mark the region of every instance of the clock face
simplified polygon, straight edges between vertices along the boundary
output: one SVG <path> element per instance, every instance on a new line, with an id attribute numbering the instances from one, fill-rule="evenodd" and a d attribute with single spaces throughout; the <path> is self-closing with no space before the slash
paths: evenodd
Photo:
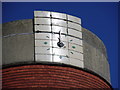
<path id="1" fill-rule="evenodd" d="M 34 11 L 34 23 L 35 41 L 35 60 L 38 61 L 58 62 L 61 63 L 68 64 L 81 67 L 84 67 L 83 60 L 83 52 L 82 35 L 80 19 L 76 17 L 69 15 L 65 15 L 67 14 L 53 12 L 41 11 Z"/>

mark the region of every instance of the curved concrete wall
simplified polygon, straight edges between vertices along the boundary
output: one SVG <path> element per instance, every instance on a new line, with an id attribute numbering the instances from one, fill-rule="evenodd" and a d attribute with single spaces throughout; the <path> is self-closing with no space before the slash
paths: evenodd
<path id="1" fill-rule="evenodd" d="M 81 23 L 80 19 L 69 15 L 52 12 L 36 12 L 38 16 L 35 16 L 36 20 L 34 18 L 34 22 L 32 19 L 21 20 L 10 22 L 3 24 L 3 65 L 14 63 L 25 62 L 39 62 L 43 61 L 50 62 L 55 62 L 62 63 L 75 66 L 92 71 L 96 73 L 105 79 L 109 82 L 110 82 L 109 68 L 109 64 L 107 60 L 106 50 L 104 45 L 100 39 L 95 35 L 91 32 L 81 27 Z M 68 50 L 67 52 L 63 52 L 61 51 L 58 53 L 59 50 L 56 50 L 58 52 L 54 53 L 53 52 L 54 44 L 58 41 L 59 31 L 62 30 L 61 36 L 63 36 L 61 41 L 64 43 L 65 47 L 63 50 Z M 49 47 L 52 48 L 52 52 L 51 56 L 46 56 L 51 54 L 46 53 L 44 49 L 45 47 Z M 69 51 L 75 52 L 73 56 L 70 56 Z M 56 57 L 54 56 L 56 53 L 60 55 L 58 55 L 60 59 L 60 60 Z M 64 56 L 66 53 L 66 59 L 61 59 L 61 56 Z M 51 39 L 46 39 L 46 35 L 48 36 L 52 36 Z M 76 31 L 81 33 L 82 34 L 75 33 L 77 28 L 79 28 L 81 29 Z M 41 53 L 45 52 L 45 56 L 44 58 L 42 54 Z M 63 20 L 63 22 L 61 23 L 55 23 L 60 21 Z M 60 50 L 63 49 L 56 46 L 55 47 L 55 48 L 59 48 Z M 69 33 L 71 29 L 73 30 L 71 34 Z M 43 20 L 41 19 L 47 19 L 42 22 L 39 22 Z M 72 46 L 77 47 L 76 49 L 69 47 L 74 47 Z M 84 51 L 81 54 L 80 50 Z M 45 23 L 46 27 L 43 27 Z M 79 25 L 76 29 L 75 25 L 76 26 Z M 58 37 L 54 38 L 54 35 Z M 78 49 L 78 46 L 82 48 Z M 35 52 L 41 52 L 40 54 Z M 39 54 L 39 57 L 35 56 Z M 69 25 L 68 23 L 73 23 Z M 38 48 L 36 50 L 36 47 L 40 47 Z M 44 46 L 44 45 L 48 45 L 49 46 Z M 66 26 L 64 26 L 65 24 L 66 22 Z M 81 58 L 83 58 L 82 62 Z M 77 59 L 73 59 L 76 58 L 77 56 Z M 52 43 L 52 44 L 49 43 L 53 42 Z M 38 14 L 41 13 L 43 14 Z M 37 20 L 40 19 L 42 20 Z M 52 29 L 55 28 L 57 29 Z M 70 42 L 72 41 L 73 43 Z"/>
<path id="2" fill-rule="evenodd" d="M 83 36 L 83 44 L 84 60 L 84 66 L 85 68 L 95 72 L 99 74 L 99 75 L 103 77 L 110 82 L 110 75 L 109 64 L 107 58 L 106 49 L 103 43 L 96 35 L 84 28 L 82 28 Z"/>
<path id="3" fill-rule="evenodd" d="M 5 64 L 15 63 L 20 62 L 29 61 L 33 61 L 34 59 L 34 35 L 32 34 L 33 32 L 33 23 L 32 19 L 28 20 L 21 20 L 10 22 L 3 24 L 2 28 L 3 30 L 2 29 L 3 33 L 2 31 L 3 36 L 2 43 L 3 47 L 2 48 L 3 55 L 2 59 L 3 57 L 2 63 Z"/>

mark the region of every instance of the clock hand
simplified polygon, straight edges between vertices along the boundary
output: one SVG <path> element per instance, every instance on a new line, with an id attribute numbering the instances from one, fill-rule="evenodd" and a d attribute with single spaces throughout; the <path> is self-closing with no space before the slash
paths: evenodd
<path id="1" fill-rule="evenodd" d="M 57 44 L 60 48 L 64 46 L 64 45 L 61 41 L 61 31 L 59 31 L 59 39 L 58 37 L 59 41 Z"/>

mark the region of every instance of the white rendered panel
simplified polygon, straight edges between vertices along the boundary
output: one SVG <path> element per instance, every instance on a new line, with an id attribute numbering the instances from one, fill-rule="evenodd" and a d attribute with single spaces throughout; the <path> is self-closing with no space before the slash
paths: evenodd
<path id="1" fill-rule="evenodd" d="M 52 17 L 57 18 L 66 19 L 66 14 L 54 12 L 51 12 L 52 16 Z"/>
<path id="2" fill-rule="evenodd" d="M 81 31 L 81 25 L 75 23 L 69 22 L 68 23 L 68 27 L 71 28 Z"/>
<path id="3" fill-rule="evenodd" d="M 35 39 L 52 39 L 52 34 L 50 33 L 35 33 Z"/>
<path id="4" fill-rule="evenodd" d="M 81 19 L 70 15 L 68 15 L 68 20 L 81 24 Z"/>
<path id="5" fill-rule="evenodd" d="M 72 37 L 65 35 L 61 35 L 61 40 L 64 44 L 64 47 L 59 48 L 57 44 L 59 40 L 59 34 L 47 33 L 43 33 L 39 32 L 41 33 L 35 33 L 35 55 L 36 61 L 40 61 L 57 62 L 67 64 L 69 64 L 80 67 L 84 67 L 83 62 L 83 47 L 80 47 L 83 45 L 81 40 L 77 38 Z M 67 24 L 67 21 L 60 19 L 66 19 L 66 15 L 67 14 L 58 13 L 54 12 L 40 11 L 36 11 L 35 10 L 34 15 L 36 18 L 34 19 L 34 23 L 38 25 L 35 25 L 35 31 L 43 31 L 59 33 L 60 30 L 62 34 L 67 34 L 67 26 L 68 26 L 68 31 L 68 35 L 70 35 L 81 38 L 82 39 L 81 25 L 78 25 L 81 24 L 81 19 L 78 18 L 70 15 L 67 15 L 69 17 L 67 17 L 69 21 L 68 20 L 68 25 Z M 50 13 L 53 18 L 51 19 L 50 18 Z M 61 18 L 59 19 L 53 19 L 54 18 Z M 52 22 L 52 27 L 50 26 L 51 24 Z M 47 24 L 48 25 L 43 25 L 43 24 Z M 68 44 L 69 41 L 69 46 Z M 78 22 L 79 24 L 77 24 Z M 42 18 L 43 17 L 45 18 Z M 77 30 L 74 30 L 75 29 Z"/>
<path id="6" fill-rule="evenodd" d="M 44 54 L 52 54 L 52 48 L 48 47 L 35 47 L 35 53 Z"/>
<path id="7" fill-rule="evenodd" d="M 35 46 L 44 46 L 48 47 L 51 46 L 52 48 L 52 41 L 50 40 L 35 40 Z"/>
<path id="8" fill-rule="evenodd" d="M 40 55 L 35 55 L 36 62 L 37 61 L 43 61 L 52 62 L 52 55 L 44 55 L 38 54 Z"/>
<path id="9" fill-rule="evenodd" d="M 68 64 L 70 63 L 68 58 L 64 56 L 58 56 L 54 55 L 53 58 L 53 62 L 57 62 L 61 63 Z"/>
<path id="10" fill-rule="evenodd" d="M 83 47 L 78 45 L 69 43 L 69 49 L 72 50 L 83 53 Z"/>
<path id="11" fill-rule="evenodd" d="M 70 59 L 70 65 L 78 66 L 79 67 L 84 68 L 84 62 L 83 61 L 71 58 Z"/>
<path id="12" fill-rule="evenodd" d="M 68 36 L 68 41 L 71 43 L 77 44 L 82 46 L 83 45 L 82 40 Z"/>
<path id="13" fill-rule="evenodd" d="M 53 25 L 57 25 L 67 27 L 67 22 L 63 20 L 57 19 L 52 19 L 52 23 Z"/>
<path id="14" fill-rule="evenodd" d="M 59 41 L 59 40 L 58 37 L 59 39 L 59 34 L 53 34 L 53 40 L 55 40 Z M 68 41 L 67 38 L 67 36 L 63 35 L 61 35 L 61 41 Z"/>
<path id="15" fill-rule="evenodd" d="M 62 49 L 68 49 L 68 42 L 61 42 L 65 45 L 62 47 L 61 48 Z M 58 45 L 57 46 L 58 41 L 53 41 L 53 47 L 60 48 Z"/>
<path id="16" fill-rule="evenodd" d="M 51 26 L 47 25 L 35 25 L 35 31 L 47 31 L 51 32 Z"/>
<path id="17" fill-rule="evenodd" d="M 68 34 L 79 38 L 82 38 L 82 32 L 71 29 L 68 29 Z"/>
<path id="18" fill-rule="evenodd" d="M 51 22 L 50 18 L 34 18 L 34 23 L 37 24 L 49 24 L 50 26 Z"/>
<path id="19" fill-rule="evenodd" d="M 50 12 L 46 11 L 34 11 L 34 16 L 37 17 L 50 17 Z"/>
<path id="20" fill-rule="evenodd" d="M 61 55 L 65 56 L 68 55 L 68 51 L 69 50 L 65 49 L 53 48 L 53 54 L 57 55 Z"/>
<path id="21" fill-rule="evenodd" d="M 76 59 L 83 60 L 83 54 L 78 52 L 72 51 L 74 50 L 69 50 L 69 57 L 72 58 Z"/>
<path id="22" fill-rule="evenodd" d="M 58 34 L 60 30 L 62 34 L 63 33 L 67 34 L 67 28 L 58 26 L 52 26 L 52 32 L 57 32 Z"/>

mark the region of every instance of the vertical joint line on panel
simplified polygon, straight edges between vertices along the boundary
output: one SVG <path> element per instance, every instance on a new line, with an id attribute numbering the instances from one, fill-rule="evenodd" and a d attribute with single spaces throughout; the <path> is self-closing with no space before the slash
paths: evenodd
<path id="1" fill-rule="evenodd" d="M 69 53 L 69 44 L 68 33 L 68 15 L 66 13 L 67 25 L 67 35 L 68 47 L 68 57 L 69 63 L 70 65 Z"/>
<path id="2" fill-rule="evenodd" d="M 52 30 L 53 32 L 52 27 L 52 15 L 50 11 L 50 21 L 51 25 L 50 23 L 51 29 L 52 40 L 51 38 L 50 40 L 52 43 L 52 63 L 53 61 L 53 34 Z"/>
<path id="3" fill-rule="evenodd" d="M 34 53 L 33 57 L 34 55 L 33 59 L 35 59 L 33 61 L 35 62 L 36 61 L 35 58 L 36 60 L 35 55 L 36 57 L 35 52 L 35 23 L 34 25 L 35 21 L 34 22 L 35 18 L 34 16 L 33 21 L 33 38 L 34 42 L 33 40 L 34 44 L 34 51 L 33 55 Z"/>
<path id="4" fill-rule="evenodd" d="M 68 15 L 66 13 L 67 25 L 67 36 L 68 34 Z"/>
<path id="5" fill-rule="evenodd" d="M 82 52 L 83 58 L 83 69 L 84 67 L 84 56 L 83 45 L 83 35 L 82 28 L 82 24 L 81 27 L 82 39 L 81 38 L 82 42 L 82 48 L 83 54 Z"/>

